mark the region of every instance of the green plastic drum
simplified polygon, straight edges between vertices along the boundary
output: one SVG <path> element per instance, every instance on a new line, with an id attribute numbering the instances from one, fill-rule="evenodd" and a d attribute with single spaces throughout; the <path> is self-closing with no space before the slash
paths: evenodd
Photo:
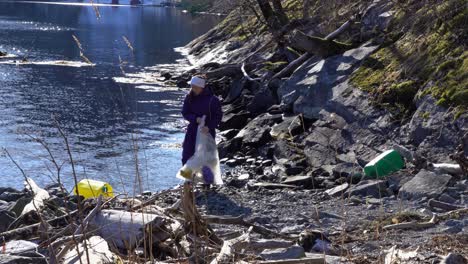
<path id="1" fill-rule="evenodd" d="M 391 173 L 399 170 L 404 167 L 404 160 L 398 152 L 394 150 L 387 150 L 375 158 L 367 164 L 364 168 L 364 172 L 367 177 L 372 177 L 374 178 L 383 177 Z"/>

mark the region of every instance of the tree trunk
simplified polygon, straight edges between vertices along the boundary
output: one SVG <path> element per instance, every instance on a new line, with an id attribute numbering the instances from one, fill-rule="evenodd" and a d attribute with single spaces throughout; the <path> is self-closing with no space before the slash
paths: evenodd
<path id="1" fill-rule="evenodd" d="M 303 7 L 303 13 L 302 18 L 304 19 L 308 19 L 310 16 L 309 12 L 311 3 L 311 0 L 304 0 Z"/>
<path id="2" fill-rule="evenodd" d="M 321 38 L 313 36 L 309 36 L 300 31 L 296 30 L 292 35 L 290 39 L 291 46 L 293 46 L 293 48 L 317 55 L 321 57 L 327 57 L 332 55 L 339 54 L 351 48 L 350 45 L 337 42 L 330 40 L 326 38 Z"/>
<path id="3" fill-rule="evenodd" d="M 271 30 L 275 31 L 281 28 L 280 22 L 278 20 L 268 0 L 257 0 L 258 5 L 262 13 L 262 14 Z"/>
<path id="4" fill-rule="evenodd" d="M 275 9 L 276 15 L 279 20 L 281 23 L 281 24 L 285 25 L 287 24 L 289 19 L 288 18 L 284 10 L 282 5 L 281 0 L 273 0 L 273 8 Z"/>

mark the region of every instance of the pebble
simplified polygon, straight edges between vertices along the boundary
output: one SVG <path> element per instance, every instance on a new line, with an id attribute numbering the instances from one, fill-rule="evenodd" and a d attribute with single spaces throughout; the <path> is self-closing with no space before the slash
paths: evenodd
<path id="1" fill-rule="evenodd" d="M 462 231 L 463 228 L 460 226 L 453 226 L 443 229 L 443 232 L 446 233 L 452 234 L 456 234 Z"/>
<path id="2" fill-rule="evenodd" d="M 229 159 L 231 160 L 226 161 L 226 165 L 231 166 L 229 167 L 233 167 L 237 165 L 237 160 L 233 159 Z"/>
<path id="3" fill-rule="evenodd" d="M 256 162 L 256 159 L 254 158 L 250 158 L 245 161 L 249 164 L 252 164 Z"/>
<path id="4" fill-rule="evenodd" d="M 250 176 L 248 173 L 243 173 L 245 174 L 242 174 L 238 176 L 238 180 L 243 180 L 241 181 L 245 180 L 247 180 L 251 177 Z"/>
<path id="5" fill-rule="evenodd" d="M 464 224 L 463 222 L 458 220 L 451 219 L 449 220 L 445 223 L 445 225 L 450 227 L 457 226 L 463 226 Z"/>
<path id="6" fill-rule="evenodd" d="M 265 160 L 261 162 L 261 165 L 264 166 L 271 166 L 272 164 L 272 160 Z"/>
<path id="7" fill-rule="evenodd" d="M 451 196 L 447 194 L 446 195 L 445 193 L 441 195 L 438 200 L 443 202 L 452 204 L 456 203 L 457 200 Z"/>

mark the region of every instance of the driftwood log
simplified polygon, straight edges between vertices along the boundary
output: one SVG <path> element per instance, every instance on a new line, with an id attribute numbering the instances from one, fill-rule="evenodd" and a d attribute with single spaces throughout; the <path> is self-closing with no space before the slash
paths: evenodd
<path id="1" fill-rule="evenodd" d="M 454 210 L 463 209 L 464 207 L 457 205 L 452 204 L 439 201 L 434 199 L 430 199 L 428 202 L 428 206 L 432 208 L 438 208 L 446 211 L 450 211 Z"/>
<path id="2" fill-rule="evenodd" d="M 320 57 L 328 57 L 333 55 L 342 53 L 347 50 L 351 48 L 351 45 L 338 42 L 330 39 L 313 36 L 308 36 L 301 31 L 297 30 L 290 36 L 290 44 L 293 48 L 313 54 L 314 54 Z M 336 33 L 332 36 L 335 38 L 340 34 Z"/>
<path id="3" fill-rule="evenodd" d="M 134 249 L 145 238 L 154 243 L 168 239 L 181 225 L 176 221 L 167 217 L 162 215 L 141 213 L 137 213 L 122 211 L 107 209 L 109 210 L 102 210 L 90 221 L 89 226 L 90 230 L 104 238 L 111 246 L 114 246 L 120 249 Z"/>
<path id="4" fill-rule="evenodd" d="M 301 48 L 308 51 L 299 57 L 299 58 L 292 62 L 286 67 L 272 77 L 272 79 L 280 79 L 289 76 L 298 68 L 315 54 L 319 56 L 320 54 L 312 50 L 311 51 L 311 47 L 302 47 L 302 45 L 307 45 L 307 43 L 314 42 L 315 46 L 319 46 L 322 48 L 327 45 L 327 43 L 331 42 L 335 43 L 331 45 L 338 45 L 337 49 L 346 48 L 342 45 L 346 45 L 348 50 L 350 47 L 347 45 L 332 41 L 348 29 L 354 22 L 354 17 L 346 22 L 336 30 L 328 35 L 324 38 L 320 40 L 317 40 L 320 38 L 316 38 L 309 42 L 308 40 L 309 38 L 308 36 L 301 32 L 303 34 L 297 33 L 296 37 L 300 38 L 305 40 L 300 43 L 296 45 L 301 45 L 300 49 Z M 294 38 L 290 39 L 294 41 Z M 316 44 L 320 42 L 322 44 Z"/>
<path id="5" fill-rule="evenodd" d="M 433 226 L 437 223 L 438 219 L 437 220 L 437 215 L 433 215 L 433 216 L 430 221 L 426 222 L 409 222 L 394 224 L 388 225 L 383 227 L 383 230 L 387 230 L 406 229 L 422 229 L 429 228 Z"/>

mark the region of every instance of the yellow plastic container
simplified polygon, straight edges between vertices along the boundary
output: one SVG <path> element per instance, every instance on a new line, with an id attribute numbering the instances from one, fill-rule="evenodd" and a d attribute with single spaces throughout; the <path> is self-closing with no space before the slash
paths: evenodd
<path id="1" fill-rule="evenodd" d="M 77 188 L 79 192 L 79 195 L 84 197 L 86 199 L 91 198 L 98 197 L 103 194 L 103 197 L 113 197 L 114 195 L 112 186 L 108 183 L 100 181 L 88 179 L 82 179 L 73 190 L 73 194 L 77 194 Z"/>

